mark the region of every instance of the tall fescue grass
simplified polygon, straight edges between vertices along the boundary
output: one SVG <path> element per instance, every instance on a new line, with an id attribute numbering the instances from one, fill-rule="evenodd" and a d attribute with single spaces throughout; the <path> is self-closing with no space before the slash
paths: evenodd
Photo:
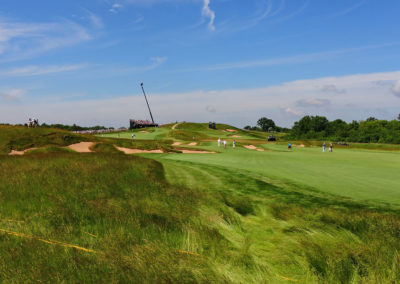
<path id="1" fill-rule="evenodd" d="M 34 147 L 53 146 L 65 146 L 83 141 L 93 141 L 97 140 L 96 137 L 76 134 L 66 131 L 57 129 L 47 128 L 29 128 L 21 126 L 16 126 L 0 125 L 0 154 L 6 154 L 13 150 L 23 150 Z"/>
<path id="2" fill-rule="evenodd" d="M 198 216 L 197 205 L 203 201 L 200 193 L 186 188 L 168 185 L 164 180 L 162 167 L 159 163 L 146 159 L 117 154 L 40 153 L 21 157 L 0 156 L 0 229 L 36 237 L 32 239 L 0 232 L 0 277 L 1 281 L 18 283 L 42 280 L 49 282 L 190 282 L 216 278 L 204 257 L 183 249 L 191 247 L 186 238 L 188 228 L 201 236 L 201 241 L 209 246 L 214 246 L 209 240 L 219 241 L 218 233 L 201 224 L 192 225 Z M 93 250 L 98 253 L 91 253 L 43 242 L 37 239 L 53 240 Z"/>

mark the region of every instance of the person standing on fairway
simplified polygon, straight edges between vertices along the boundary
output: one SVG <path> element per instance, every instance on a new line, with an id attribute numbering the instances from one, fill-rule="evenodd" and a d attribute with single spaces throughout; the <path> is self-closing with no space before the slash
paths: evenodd
<path id="1" fill-rule="evenodd" d="M 288 143 L 288 150 L 291 150 L 292 145 L 290 144 L 292 143 Z"/>
<path id="2" fill-rule="evenodd" d="M 330 143 L 329 150 L 329 152 L 332 152 L 333 150 L 333 145 L 334 144 Z"/>
<path id="3" fill-rule="evenodd" d="M 325 152 L 326 150 L 326 145 L 325 141 L 322 145 L 322 151 Z"/>
<path id="4" fill-rule="evenodd" d="M 220 147 L 221 143 L 221 139 L 219 137 L 218 139 L 218 147 Z"/>
<path id="5" fill-rule="evenodd" d="M 233 139 L 233 144 L 232 145 L 233 149 L 235 149 L 236 145 L 235 139 L 234 141 Z"/>
<path id="6" fill-rule="evenodd" d="M 227 144 L 226 140 L 223 141 L 224 149 L 226 149 L 226 144 Z"/>

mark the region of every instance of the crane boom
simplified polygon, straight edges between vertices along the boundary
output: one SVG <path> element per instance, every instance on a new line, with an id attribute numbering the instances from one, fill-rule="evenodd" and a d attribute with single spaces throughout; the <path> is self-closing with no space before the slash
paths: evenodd
<path id="1" fill-rule="evenodd" d="M 150 107 L 148 102 L 144 88 L 144 84 L 142 83 L 141 82 L 141 87 L 146 101 L 149 111 L 152 121 L 153 124 L 155 124 L 154 121 Z"/>

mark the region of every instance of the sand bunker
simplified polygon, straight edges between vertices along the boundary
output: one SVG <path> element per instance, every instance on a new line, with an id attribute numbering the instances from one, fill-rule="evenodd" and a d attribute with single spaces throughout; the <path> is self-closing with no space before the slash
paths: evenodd
<path id="1" fill-rule="evenodd" d="M 231 132 L 237 132 L 237 130 L 230 129 L 226 129 L 226 131 Z"/>
<path id="2" fill-rule="evenodd" d="M 188 146 L 196 146 L 198 144 L 195 142 L 191 142 L 193 143 L 188 144 Z"/>
<path id="3" fill-rule="evenodd" d="M 163 151 L 161 150 L 148 150 L 134 149 L 119 147 L 115 146 L 117 150 L 124 152 L 126 154 L 131 154 L 148 153 L 163 153 Z"/>
<path id="4" fill-rule="evenodd" d="M 149 131 L 139 131 L 139 133 L 149 133 Z"/>
<path id="5" fill-rule="evenodd" d="M 303 144 L 298 145 L 294 144 L 292 145 L 295 147 L 305 148 L 305 145 Z"/>
<path id="6" fill-rule="evenodd" d="M 256 150 L 260 152 L 263 152 L 264 150 L 264 149 L 256 147 L 257 146 L 251 145 L 247 145 L 243 147 L 247 148 L 245 149 Z"/>
<path id="7" fill-rule="evenodd" d="M 176 146 L 182 145 L 182 142 L 175 142 L 171 145 Z"/>
<path id="8" fill-rule="evenodd" d="M 243 136 L 236 135 L 234 135 L 230 137 L 236 138 L 239 138 Z"/>
<path id="9" fill-rule="evenodd" d="M 38 149 L 36 148 L 28 148 L 30 149 L 26 149 L 22 151 L 13 150 L 7 155 L 23 155 L 28 151 Z"/>
<path id="10" fill-rule="evenodd" d="M 80 153 L 88 153 L 93 152 L 89 149 L 96 143 L 92 142 L 82 142 L 74 144 L 73 144 L 66 147 Z"/>
<path id="11" fill-rule="evenodd" d="M 184 154 L 216 154 L 216 152 L 203 151 L 189 150 L 184 150 L 180 149 L 179 151 L 180 151 Z"/>

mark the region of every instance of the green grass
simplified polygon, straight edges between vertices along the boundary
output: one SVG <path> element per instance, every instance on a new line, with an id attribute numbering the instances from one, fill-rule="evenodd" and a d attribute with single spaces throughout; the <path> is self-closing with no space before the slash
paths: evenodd
<path id="1" fill-rule="evenodd" d="M 34 147 L 53 146 L 65 146 L 83 141 L 97 140 L 93 137 L 75 134 L 67 131 L 49 128 L 34 128 L 20 127 L 0 125 L 0 154 L 6 154 L 13 150 L 23 150 Z"/>
<path id="2" fill-rule="evenodd" d="M 205 279 L 204 270 L 212 278 L 212 273 L 204 259 L 178 251 L 186 249 L 186 232 L 190 226 L 193 233 L 197 233 L 212 239 L 219 236 L 200 224 L 193 226 L 192 221 L 199 215 L 195 208 L 202 199 L 199 194 L 185 188 L 169 186 L 164 180 L 162 167 L 157 163 L 150 160 L 118 154 L 41 154 L 20 157 L 0 157 L 1 168 L 0 173 L 0 199 L 3 205 L 0 210 L 0 229 L 34 236 L 46 240 L 54 240 L 95 250 L 97 254 L 89 253 L 61 246 L 44 243 L 38 240 L 0 233 L 0 253 L 2 257 L 0 263 L 0 277 L 2 281 L 18 283 L 41 279 L 51 282 L 149 282 L 178 282 Z"/>
<path id="3" fill-rule="evenodd" d="M 322 153 L 320 147 L 296 148 L 289 152 L 285 143 L 269 143 L 251 136 L 238 140 L 238 148 L 218 148 L 215 141 L 199 141 L 196 147 L 221 152 L 217 154 L 158 154 L 124 155 L 112 145 L 131 148 L 172 150 L 172 141 L 179 138 L 186 143 L 192 142 L 192 132 L 215 138 L 206 123 L 200 125 L 185 123 L 172 130 L 174 124 L 154 130 L 152 139 L 122 139 L 98 137 L 92 153 L 78 154 L 63 148 L 66 142 L 61 139 L 54 145 L 47 141 L 42 148 L 30 151 L 24 156 L 0 155 L 0 276 L 1 282 L 55 282 L 214 283 L 370 283 L 397 283 L 400 279 L 400 235 L 399 152 L 390 150 L 342 149 L 335 148 L 333 153 Z M 40 145 L 43 135 L 42 130 L 9 129 L 0 133 L 2 145 L 10 145 L 10 141 L 21 141 L 14 145 Z M 260 152 L 241 148 L 251 143 L 267 150 Z M 67 243 L 95 251 L 95 253 L 67 247 Z M 217 131 L 231 135 L 223 131 L 234 127 L 217 125 Z"/>
<path id="4" fill-rule="evenodd" d="M 350 198 L 361 201 L 385 202 L 396 206 L 400 205 L 400 194 L 399 190 L 400 180 L 400 165 L 398 161 L 400 157 L 400 152 L 335 149 L 333 153 L 322 153 L 321 148 L 295 148 L 289 152 L 286 147 L 275 144 L 266 144 L 262 146 L 269 151 L 261 152 L 245 149 L 240 147 L 234 150 L 230 148 L 224 150 L 217 147 L 215 142 L 206 148 L 210 150 L 221 150 L 223 154 L 213 155 L 169 155 L 164 159 L 194 162 L 198 164 L 220 166 L 232 169 L 239 173 L 244 171 L 295 184 L 306 189 Z"/>
<path id="5" fill-rule="evenodd" d="M 169 129 L 161 128 L 145 128 L 143 129 L 138 129 L 131 131 L 111 133 L 107 134 L 99 135 L 97 136 L 108 138 L 119 138 L 132 139 L 132 134 L 136 134 L 136 140 L 150 140 L 157 139 L 155 140 L 163 139 L 167 133 L 168 133 Z"/>

